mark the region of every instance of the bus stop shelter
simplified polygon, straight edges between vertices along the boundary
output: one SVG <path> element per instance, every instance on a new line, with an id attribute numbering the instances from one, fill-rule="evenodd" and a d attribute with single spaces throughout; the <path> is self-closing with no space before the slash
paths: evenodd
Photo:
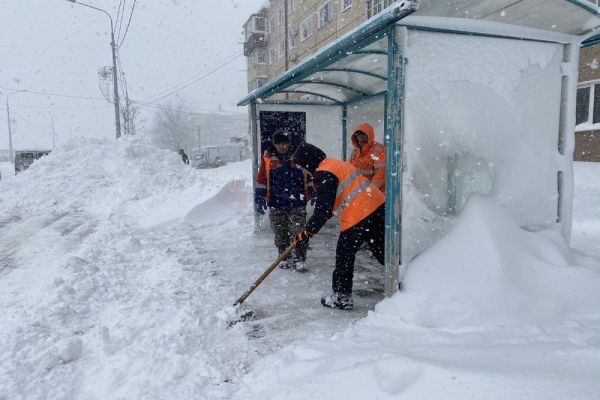
<path id="1" fill-rule="evenodd" d="M 296 130 L 297 138 L 318 145 L 331 157 L 347 159 L 349 135 L 356 124 L 367 121 L 375 126 L 378 140 L 385 143 L 387 153 L 385 291 L 389 297 L 397 290 L 408 263 L 446 234 L 472 194 L 479 194 L 490 197 L 507 209 L 521 227 L 532 230 L 557 229 L 569 240 L 572 220 L 574 127 L 579 48 L 599 40 L 600 14 L 596 6 L 586 0 L 405 0 L 397 3 L 244 98 L 237 105 L 249 107 L 253 154 L 253 172 L 256 177 L 261 152 L 275 126 L 284 124 Z"/>

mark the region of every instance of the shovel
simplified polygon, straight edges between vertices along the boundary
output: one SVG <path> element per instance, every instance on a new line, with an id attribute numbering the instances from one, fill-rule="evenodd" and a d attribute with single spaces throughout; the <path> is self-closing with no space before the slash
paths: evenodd
<path id="1" fill-rule="evenodd" d="M 286 259 L 296 246 L 295 242 L 289 245 L 289 246 L 252 284 L 234 303 L 233 306 L 235 307 L 243 303 L 247 298 L 267 277 L 284 259 Z M 248 321 L 254 319 L 254 311 L 248 311 L 236 320 L 229 323 L 229 326 L 232 326 L 239 322 Z"/>

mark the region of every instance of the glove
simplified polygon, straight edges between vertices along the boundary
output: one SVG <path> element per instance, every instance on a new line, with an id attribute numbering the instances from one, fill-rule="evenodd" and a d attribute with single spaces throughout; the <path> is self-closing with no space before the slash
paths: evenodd
<path id="1" fill-rule="evenodd" d="M 266 197 L 266 189 L 264 188 L 256 188 L 255 191 L 255 208 L 256 212 L 262 215 L 266 214 L 265 213 L 265 210 L 267 210 Z"/>
<path id="2" fill-rule="evenodd" d="M 303 241 L 306 241 L 314 234 L 307 230 L 305 230 L 297 234 L 294 242 L 296 246 L 300 245 Z"/>

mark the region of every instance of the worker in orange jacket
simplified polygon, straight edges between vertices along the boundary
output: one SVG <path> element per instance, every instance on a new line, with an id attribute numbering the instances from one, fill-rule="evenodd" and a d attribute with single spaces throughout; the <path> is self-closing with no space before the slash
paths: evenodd
<path id="1" fill-rule="evenodd" d="M 378 261 L 384 265 L 384 255 L 385 197 L 382 192 L 376 188 L 372 182 L 366 178 L 351 164 L 341 160 L 329 158 L 319 147 L 303 142 L 294 153 L 295 163 L 305 169 L 313 175 L 313 184 L 316 191 L 316 202 L 313 214 L 302 232 L 297 235 L 295 243 L 299 245 L 318 232 L 333 215 L 337 215 L 340 221 L 340 234 L 337 241 L 335 267 L 332 277 L 332 294 L 321 298 L 322 306 L 348 310 L 353 308 L 352 289 L 355 255 L 363 242 L 369 242 L 371 250 Z"/>
<path id="2" fill-rule="evenodd" d="M 386 166 L 386 153 L 385 146 L 375 141 L 375 134 L 373 126 L 367 123 L 361 123 L 355 128 L 351 137 L 351 141 L 354 148 L 348 161 L 359 170 L 364 176 L 372 181 L 375 186 L 383 192 L 385 192 Z"/>

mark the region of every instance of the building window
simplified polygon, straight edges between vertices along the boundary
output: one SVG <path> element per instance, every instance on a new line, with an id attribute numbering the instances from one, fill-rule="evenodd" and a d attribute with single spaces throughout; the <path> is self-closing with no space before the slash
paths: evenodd
<path id="1" fill-rule="evenodd" d="M 312 17 L 309 17 L 301 23 L 300 30 L 300 35 L 301 41 L 305 40 L 312 35 L 313 29 L 312 21 Z"/>
<path id="2" fill-rule="evenodd" d="M 268 82 L 268 78 L 265 76 L 260 76 L 248 84 L 249 91 L 252 91 L 257 89 L 263 86 Z"/>
<path id="3" fill-rule="evenodd" d="M 266 49 L 257 49 L 256 53 L 257 55 L 257 63 L 260 64 L 267 64 L 269 63 L 269 59 L 268 52 Z"/>
<path id="4" fill-rule="evenodd" d="M 262 48 L 257 48 L 249 57 L 249 64 L 251 65 L 262 64 L 268 64 L 269 62 L 269 54 L 267 50 Z"/>
<path id="5" fill-rule="evenodd" d="M 295 29 L 291 28 L 289 31 L 288 42 L 288 46 L 291 50 L 292 49 L 294 48 L 296 44 L 296 40 L 297 32 Z"/>
<path id="6" fill-rule="evenodd" d="M 277 46 L 278 54 L 277 53 L 278 58 L 279 58 L 283 57 L 285 53 L 285 44 L 284 40 L 280 40 L 278 43 L 278 48 Z"/>
<path id="7" fill-rule="evenodd" d="M 267 32 L 267 28 L 266 24 L 267 22 L 266 18 L 262 17 L 256 17 L 255 20 L 255 31 L 258 32 Z"/>
<path id="8" fill-rule="evenodd" d="M 341 3 L 342 11 L 344 11 L 348 9 L 352 6 L 352 0 L 342 0 Z"/>
<path id="9" fill-rule="evenodd" d="M 331 1 L 329 1 L 319 8 L 318 16 L 319 15 L 318 23 L 318 27 L 321 28 L 330 22 L 333 18 L 333 10 Z"/>
<path id="10" fill-rule="evenodd" d="M 269 18 L 269 22 L 268 31 L 269 33 L 273 33 L 275 26 L 274 17 L 270 17 L 272 18 Z"/>
<path id="11" fill-rule="evenodd" d="M 368 0 L 366 4 L 367 6 L 367 17 L 370 18 L 379 13 L 397 1 L 398 0 Z"/>
<path id="12" fill-rule="evenodd" d="M 600 83 L 596 83 L 582 86 L 577 89 L 576 108 L 576 125 L 580 128 L 590 127 L 591 125 L 600 124 Z"/>
<path id="13" fill-rule="evenodd" d="M 275 49 L 273 48 L 271 48 L 269 52 L 270 58 L 270 60 L 269 60 L 271 64 L 274 62 L 275 58 Z"/>
<path id="14" fill-rule="evenodd" d="M 278 26 L 281 26 L 284 22 L 284 12 L 283 8 L 279 7 L 277 11 L 277 22 Z"/>
<path id="15" fill-rule="evenodd" d="M 288 15 L 292 15 L 295 10 L 295 1 L 293 0 L 287 0 L 287 7 Z"/>

